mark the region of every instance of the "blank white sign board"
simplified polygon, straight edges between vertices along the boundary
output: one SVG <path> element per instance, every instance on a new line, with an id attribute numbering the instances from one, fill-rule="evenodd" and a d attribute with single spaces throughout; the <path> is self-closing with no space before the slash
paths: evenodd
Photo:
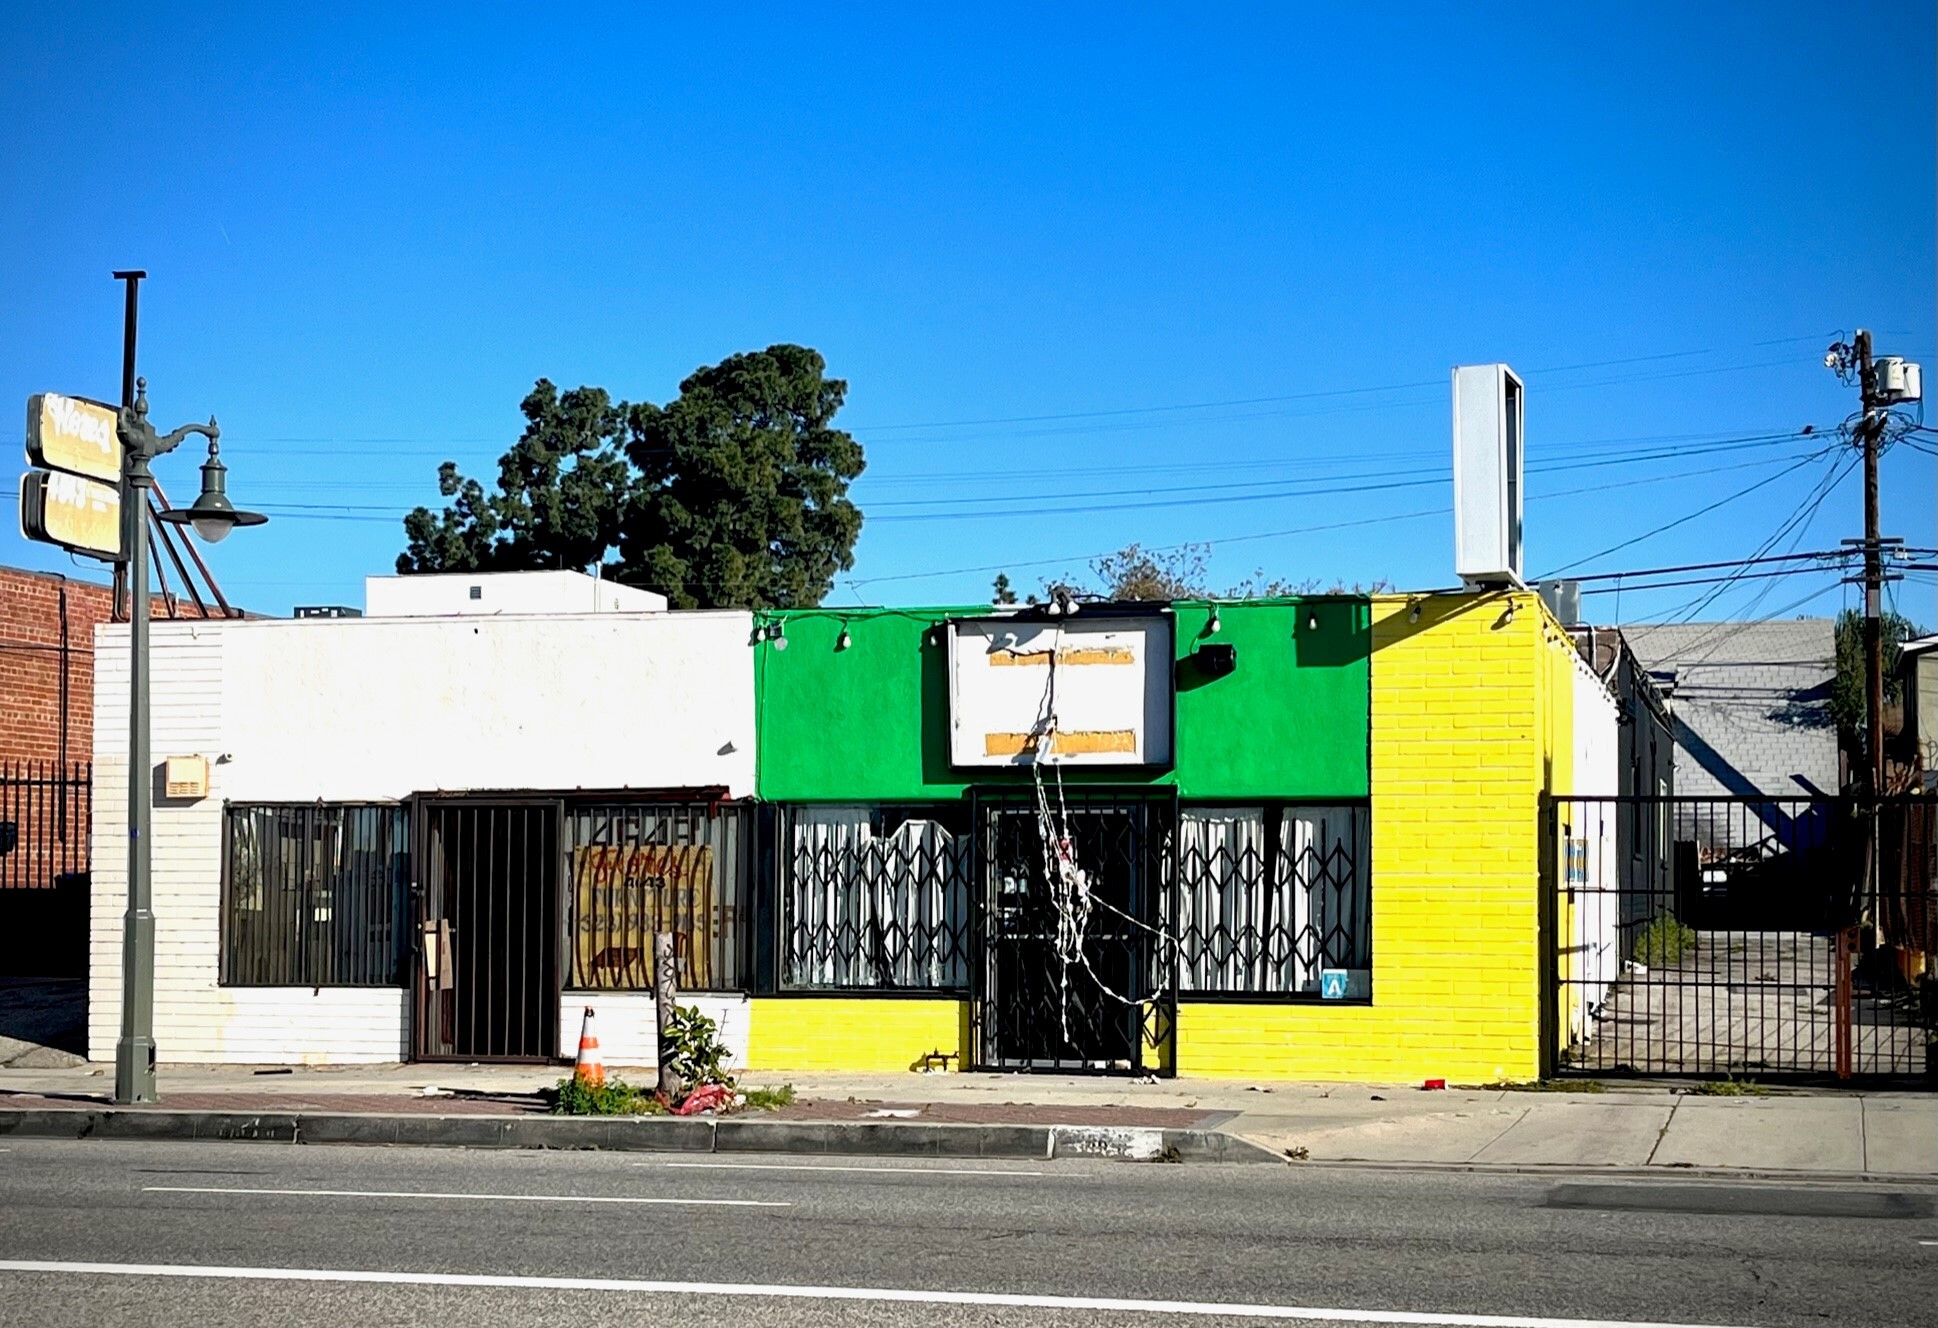
<path id="1" fill-rule="evenodd" d="M 1171 620 L 1163 615 L 1085 618 L 1080 615 L 1051 621 L 1002 618 L 955 621 L 949 625 L 950 745 L 952 764 L 958 767 L 1026 767 L 1037 760 L 1068 766 L 1168 766 L 1172 761 L 1173 635 Z"/>

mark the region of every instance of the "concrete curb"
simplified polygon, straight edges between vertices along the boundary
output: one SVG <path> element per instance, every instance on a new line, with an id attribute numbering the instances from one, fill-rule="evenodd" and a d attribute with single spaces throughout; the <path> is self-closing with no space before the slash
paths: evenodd
<path id="1" fill-rule="evenodd" d="M 1668 1182 L 1711 1181 L 1717 1180 L 1848 1185 L 1854 1184 L 1938 1187 L 1938 1175 L 1927 1173 L 1809 1171 L 1742 1167 L 1665 1165 L 1643 1166 L 1578 1163 L 1485 1163 L 1351 1159 L 1289 1159 L 1276 1153 L 1269 1159 L 1298 1167 L 1385 1172 L 1518 1176 L 1548 1176 L 1571 1179 L 1644 1180 Z"/>
<path id="2" fill-rule="evenodd" d="M 1214 1130 L 1108 1126 L 956 1124 L 911 1121 L 829 1122 L 723 1118 L 591 1117 L 189 1111 L 56 1108 L 0 1111 L 0 1136 L 59 1139 L 194 1140 L 447 1147 L 866 1156 L 929 1158 L 1080 1159 L 1285 1164 L 1285 1159 L 1252 1142 Z"/>

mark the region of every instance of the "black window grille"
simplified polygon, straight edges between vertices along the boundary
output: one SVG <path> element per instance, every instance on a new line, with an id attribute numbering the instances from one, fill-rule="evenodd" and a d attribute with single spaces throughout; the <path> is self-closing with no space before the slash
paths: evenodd
<path id="1" fill-rule="evenodd" d="M 843 805 L 790 807 L 783 814 L 780 984 L 782 988 L 963 991 L 969 986 L 970 863 L 973 844 L 964 805 L 883 806 Z"/>
<path id="2" fill-rule="evenodd" d="M 1368 809 L 1363 805 L 1281 805 L 1182 807 L 1178 827 L 1176 922 L 1179 995 L 1314 996 L 1369 997 L 1371 952 Z M 1334 991 L 1325 991 L 1323 974 L 1335 970 Z"/>
<path id="3" fill-rule="evenodd" d="M 402 981 L 409 851 L 408 810 L 397 805 L 232 805 L 227 808 L 221 970 L 222 983 L 237 986 L 395 986 Z"/>
<path id="4" fill-rule="evenodd" d="M 570 952 L 570 988 L 577 990 L 651 990 L 653 983 L 653 935 L 661 930 L 674 933 L 679 987 L 687 991 L 744 989 L 751 927 L 752 808 L 742 803 L 627 803 L 571 806 L 566 809 L 567 886 L 565 896 Z"/>

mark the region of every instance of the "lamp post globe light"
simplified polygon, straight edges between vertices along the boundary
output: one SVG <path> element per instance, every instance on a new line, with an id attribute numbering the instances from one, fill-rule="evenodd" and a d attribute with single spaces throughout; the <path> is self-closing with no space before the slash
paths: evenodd
<path id="1" fill-rule="evenodd" d="M 124 915 L 122 1017 L 116 1052 L 115 1102 L 123 1104 L 156 1102 L 153 1024 L 155 935 L 150 854 L 153 774 L 149 742 L 149 690 L 148 493 L 153 487 L 151 461 L 174 450 L 191 434 L 207 438 L 209 455 L 202 467 L 202 492 L 191 507 L 160 512 L 160 520 L 190 526 L 205 542 L 218 542 L 235 526 L 263 524 L 265 515 L 235 509 L 226 496 L 226 469 L 218 455 L 220 431 L 213 416 L 207 424 L 189 424 L 160 436 L 149 422 L 145 379 L 136 379 L 136 399 L 118 412 L 117 431 L 123 450 L 124 529 L 130 591 L 130 733 L 127 772 L 129 846 L 127 911 Z"/>

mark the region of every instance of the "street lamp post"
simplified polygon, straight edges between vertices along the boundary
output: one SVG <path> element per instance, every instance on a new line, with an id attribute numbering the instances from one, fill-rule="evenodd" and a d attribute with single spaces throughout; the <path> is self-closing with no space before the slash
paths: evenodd
<path id="1" fill-rule="evenodd" d="M 234 509 L 225 495 L 225 468 L 218 458 L 220 431 L 213 416 L 207 425 L 189 424 L 161 436 L 149 423 L 145 379 L 137 379 L 135 401 L 119 410 L 117 431 L 123 450 L 123 494 L 132 507 L 126 526 L 130 595 L 130 730 L 127 775 L 129 852 L 127 909 L 124 915 L 122 1017 L 116 1052 L 115 1102 L 124 1104 L 156 1102 L 155 1069 L 156 1051 L 153 1033 L 155 931 L 151 873 L 152 771 L 149 740 L 149 688 L 148 495 L 154 483 L 149 463 L 175 449 L 192 433 L 209 439 L 209 459 L 203 466 L 203 492 L 192 507 L 161 512 L 161 520 L 190 525 L 205 541 L 220 541 L 233 526 L 262 524 L 267 517 Z"/>

